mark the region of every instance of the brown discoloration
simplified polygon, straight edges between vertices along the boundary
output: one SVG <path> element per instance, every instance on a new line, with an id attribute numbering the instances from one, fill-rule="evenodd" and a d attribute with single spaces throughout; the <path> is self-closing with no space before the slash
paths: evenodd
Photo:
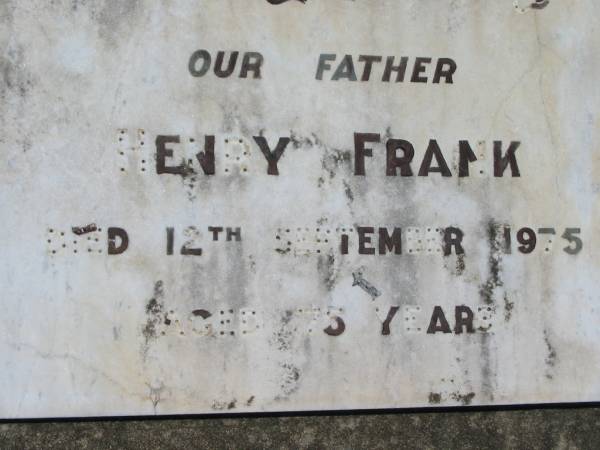
<path id="1" fill-rule="evenodd" d="M 441 394 L 439 393 L 430 392 L 429 395 L 428 400 L 429 404 L 440 404 L 441 402 Z"/>
<path id="2" fill-rule="evenodd" d="M 350 204 L 354 201 L 354 195 L 350 184 L 345 180 L 343 182 L 344 188 L 344 192 L 348 201 L 349 205 Z"/>
<path id="3" fill-rule="evenodd" d="M 467 406 L 471 404 L 474 397 L 475 397 L 475 393 L 471 392 L 466 394 L 462 394 L 459 392 L 455 392 L 450 395 L 453 400 L 460 402 L 463 406 Z"/>
<path id="4" fill-rule="evenodd" d="M 297 391 L 299 387 L 298 383 L 300 378 L 300 372 L 299 368 L 294 365 L 290 363 L 284 363 L 279 366 L 285 371 L 282 378 L 280 387 L 284 396 L 288 396 L 292 394 Z"/>
<path id="5" fill-rule="evenodd" d="M 549 5 L 550 1 L 551 0 L 535 0 L 535 1 L 531 3 L 530 7 L 533 9 L 540 10 L 545 8 Z"/>
<path id="6" fill-rule="evenodd" d="M 279 351 L 287 351 L 291 349 L 292 340 L 295 334 L 288 328 L 288 326 L 292 318 L 292 311 L 287 310 L 281 319 L 281 325 L 278 330 L 274 334 L 274 339 L 273 343 Z"/>
<path id="7" fill-rule="evenodd" d="M 350 163 L 352 156 L 350 151 L 329 147 L 314 133 L 309 136 L 301 136 L 290 130 L 290 139 L 292 148 L 296 150 L 302 148 L 318 148 L 322 153 L 321 167 L 326 173 L 329 180 L 333 180 L 345 163 L 347 163 L 347 169 L 350 170 Z M 352 186 L 350 182 L 343 180 L 346 195 L 349 206 L 354 199 L 354 195 L 352 191 Z M 321 175 L 317 180 L 318 187 L 324 187 L 326 179 Z"/>
<path id="8" fill-rule="evenodd" d="M 144 356 L 147 352 L 149 343 L 157 338 L 159 334 L 157 328 L 161 322 L 168 320 L 168 319 L 165 313 L 163 317 L 164 305 L 163 299 L 164 293 L 163 282 L 160 280 L 155 283 L 154 290 L 154 295 L 148 302 L 146 306 L 146 311 L 147 319 L 142 331 L 145 341 L 145 345 L 143 350 Z"/>
<path id="9" fill-rule="evenodd" d="M 479 333 L 480 361 L 481 386 L 480 390 L 481 398 L 493 403 L 494 393 L 496 390 L 497 365 L 494 358 L 495 358 L 496 353 L 492 347 L 492 338 L 490 334 L 484 333 Z"/>
<path id="10" fill-rule="evenodd" d="M 490 319 L 495 315 L 496 311 L 496 305 L 486 306 L 485 310 L 481 311 L 480 311 L 482 319 L 487 320 L 485 319 Z M 483 332 L 487 332 L 492 328 L 492 324 L 490 322 L 486 327 L 482 326 L 478 326 L 477 330 Z"/>
<path id="11" fill-rule="evenodd" d="M 156 414 L 158 405 L 162 399 L 162 395 L 165 389 L 165 387 L 162 381 L 158 387 L 153 387 L 152 385 L 148 384 L 147 385 L 149 389 L 149 398 L 152 403 L 154 411 L 155 415 Z"/>
<path id="12" fill-rule="evenodd" d="M 7 48 L 3 55 L 0 56 L 0 98 L 4 99 L 9 95 L 17 97 L 21 103 L 25 101 L 29 95 L 35 84 L 33 76 L 24 69 L 27 67 L 24 47 L 15 43 L 11 43 Z"/>
<path id="13" fill-rule="evenodd" d="M 505 294 L 504 297 L 504 317 L 506 322 L 510 321 L 512 316 L 512 312 L 514 308 L 514 302 L 511 302 L 508 298 L 507 294 Z"/>
<path id="14" fill-rule="evenodd" d="M 206 319 L 212 316 L 212 315 L 209 311 L 202 309 L 198 309 L 191 312 L 194 316 L 198 316 L 204 318 L 202 319 Z"/>
<path id="15" fill-rule="evenodd" d="M 353 282 L 352 286 L 358 286 L 372 297 L 372 300 L 374 300 L 378 297 L 381 296 L 381 292 L 373 285 L 363 278 L 362 273 L 358 272 L 353 272 Z"/>
<path id="16" fill-rule="evenodd" d="M 488 266 L 489 274 L 485 283 L 480 286 L 480 296 L 483 302 L 487 304 L 490 304 L 494 302 L 494 292 L 496 288 L 502 286 L 503 282 L 500 276 L 501 272 L 502 253 L 497 238 L 497 225 L 492 219 L 488 224 L 487 232 L 488 234 L 489 251 Z"/>
<path id="17" fill-rule="evenodd" d="M 461 276 L 464 272 L 466 267 L 465 260 L 465 255 L 463 254 L 459 254 L 456 258 L 456 272 L 455 272 L 457 276 Z"/>
<path id="18" fill-rule="evenodd" d="M 317 262 L 317 268 L 323 279 L 323 283 L 324 283 L 328 291 L 332 291 L 335 287 L 337 275 L 335 265 L 335 258 L 333 252 L 331 252 L 327 255 L 320 255 Z"/>
<path id="19" fill-rule="evenodd" d="M 304 136 L 300 136 L 292 130 L 290 132 L 290 140 L 293 149 L 299 149 L 302 147 L 310 147 L 308 148 L 317 147 L 323 147 L 324 145 L 317 135 L 314 133 L 311 134 L 310 137 Z"/>
<path id="20" fill-rule="evenodd" d="M 248 256 L 248 261 L 249 269 L 252 274 L 256 275 L 256 262 L 252 254 Z"/>
<path id="21" fill-rule="evenodd" d="M 535 0 L 531 1 L 527 4 L 527 0 L 515 0 L 514 3 L 514 7 L 517 11 L 521 13 L 525 13 L 531 10 L 537 10 L 537 11 L 545 9 L 550 3 L 550 0 Z M 521 6 L 521 3 L 525 4 L 525 6 Z"/>
<path id="22" fill-rule="evenodd" d="M 214 410 L 219 411 L 230 410 L 235 408 L 237 403 L 237 399 L 233 399 L 230 401 L 213 400 L 211 407 Z"/>
<path id="23" fill-rule="evenodd" d="M 267 0 L 267 2 L 273 5 L 279 5 L 287 2 L 290 0 Z M 295 0 L 305 4 L 307 0 Z"/>
<path id="24" fill-rule="evenodd" d="M 83 226 L 79 227 L 75 226 L 71 228 L 72 232 L 77 235 L 81 235 L 97 231 L 98 229 L 97 225 L 94 223 L 90 223 L 90 224 Z"/>
<path id="25" fill-rule="evenodd" d="M 547 379 L 553 379 L 554 375 L 553 375 L 552 371 L 555 365 L 556 365 L 557 353 L 555 349 L 550 341 L 548 330 L 544 330 L 544 340 L 547 350 L 547 354 L 545 359 L 545 363 L 547 367 L 547 370 L 545 375 Z"/>
<path id="26" fill-rule="evenodd" d="M 322 162 L 322 169 L 328 173 L 329 179 L 334 179 L 340 168 L 343 167 L 343 164 L 348 164 L 348 169 L 350 168 L 349 164 L 352 159 L 351 151 L 345 151 L 337 149 L 330 149 L 326 148 L 326 152 L 323 157 Z"/>

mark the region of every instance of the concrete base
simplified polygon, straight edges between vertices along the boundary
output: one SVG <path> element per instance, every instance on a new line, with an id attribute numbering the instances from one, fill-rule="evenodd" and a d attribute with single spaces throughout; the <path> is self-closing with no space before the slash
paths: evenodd
<path id="1" fill-rule="evenodd" d="M 335 416 L 281 417 L 221 419 L 182 419 L 4 423 L 0 424 L 0 449 L 46 449 L 50 448 L 107 449 L 193 448 L 198 449 L 243 448 L 317 448 L 338 449 L 361 448 L 365 449 L 410 448 L 447 449 L 451 448 L 472 449 L 494 448 L 525 449 L 586 449 L 597 448 L 600 441 L 600 408 L 571 408 L 567 409 L 538 409 L 534 410 L 438 413 L 434 412 Z"/>

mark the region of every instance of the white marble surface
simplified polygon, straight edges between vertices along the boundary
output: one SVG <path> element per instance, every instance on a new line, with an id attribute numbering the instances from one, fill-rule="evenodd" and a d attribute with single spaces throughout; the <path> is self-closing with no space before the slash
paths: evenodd
<path id="1" fill-rule="evenodd" d="M 599 401 L 598 189 L 598 3 L 591 0 L 552 0 L 545 8 L 532 10 L 524 1 L 308 0 L 274 6 L 262 0 L 0 2 L 0 418 L 269 411 Z M 233 76 L 222 80 L 212 72 L 193 78 L 188 70 L 189 57 L 197 50 L 259 52 L 264 56 L 260 79 L 239 77 L 239 61 Z M 408 57 L 407 78 L 416 57 L 452 58 L 457 65 L 452 84 L 381 82 L 386 56 Z M 402 228 L 402 255 L 358 255 L 356 226 Z M 181 145 L 172 145 L 176 160 L 188 154 L 195 174 L 181 176 L 155 173 L 157 135 L 180 135 Z M 390 138 L 409 140 L 415 146 L 414 177 L 386 176 L 386 142 Z M 443 310 L 453 332 L 455 307 L 465 305 L 474 312 L 474 333 L 427 333 L 432 313 L 437 305 Z M 493 177 L 493 141 L 521 143 L 516 155 L 521 177 Z M 359 79 L 364 66 L 358 55 L 382 55 L 369 81 L 330 80 L 344 54 L 353 55 Z M 430 139 L 437 139 L 452 176 L 416 176 Z M 419 238 L 430 228 L 460 227 L 466 255 L 442 257 L 440 235 L 432 230 L 418 248 Z M 264 136 L 272 149 L 281 137 L 292 138 L 278 164 L 279 176 L 267 174 L 267 164 L 253 137 Z M 365 158 L 366 176 L 356 176 L 354 133 L 380 133 L 381 143 L 368 144 L 374 156 Z M 194 157 L 206 135 L 215 136 L 216 175 L 204 175 Z M 125 254 L 107 255 L 107 227 L 123 227 L 130 237 Z M 470 165 L 471 177 L 458 177 L 459 140 L 469 140 L 480 159 Z M 490 224 L 511 225 L 512 254 L 490 241 Z M 516 231 L 527 226 L 538 234 L 536 250 L 524 255 L 518 248 Z M 214 241 L 208 226 L 241 228 L 242 241 Z M 579 228 L 583 249 L 573 256 L 564 251 L 566 228 Z M 320 54 L 337 54 L 331 69 L 315 79 Z M 70 228 L 94 223 L 101 230 L 76 236 Z M 203 248 L 202 256 L 179 255 L 182 244 Z M 174 255 L 166 255 L 167 227 L 174 227 Z M 381 326 L 393 307 L 399 307 L 385 336 Z M 350 236 L 349 254 L 339 252 L 344 228 Z M 538 228 L 555 228 L 552 246 Z M 338 337 L 325 333 L 346 326 Z"/>

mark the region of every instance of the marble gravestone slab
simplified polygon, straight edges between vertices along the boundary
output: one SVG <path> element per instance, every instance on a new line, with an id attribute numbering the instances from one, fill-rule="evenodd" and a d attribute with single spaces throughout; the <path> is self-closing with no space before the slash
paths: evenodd
<path id="1" fill-rule="evenodd" d="M 0 308 L 0 418 L 16 418 L 298 411 L 599 401 L 600 397 L 599 180 L 600 46 L 598 4 L 591 0 L 512 1 L 282 0 L 69 1 L 7 0 L 0 4 Z"/>

